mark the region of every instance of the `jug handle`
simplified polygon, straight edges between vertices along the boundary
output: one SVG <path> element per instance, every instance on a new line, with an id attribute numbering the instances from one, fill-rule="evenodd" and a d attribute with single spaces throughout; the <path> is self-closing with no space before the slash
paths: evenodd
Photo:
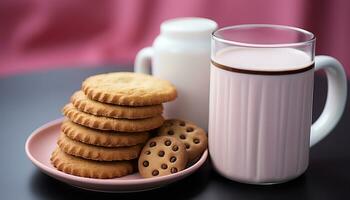
<path id="1" fill-rule="evenodd" d="M 154 52 L 152 47 L 146 47 L 139 51 L 136 57 L 134 64 L 134 71 L 138 73 L 151 74 L 152 74 L 152 60 Z"/>

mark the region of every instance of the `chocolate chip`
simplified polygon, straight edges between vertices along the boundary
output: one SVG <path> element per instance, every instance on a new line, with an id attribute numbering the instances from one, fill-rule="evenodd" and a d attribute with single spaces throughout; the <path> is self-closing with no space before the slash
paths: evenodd
<path id="1" fill-rule="evenodd" d="M 177 151 L 179 149 L 177 145 L 174 145 L 172 148 L 173 151 Z"/>
<path id="2" fill-rule="evenodd" d="M 174 156 L 173 155 L 170 159 L 170 162 L 174 163 L 176 161 L 176 157 Z"/>
<path id="3" fill-rule="evenodd" d="M 186 139 L 186 136 L 182 134 L 178 137 L 180 137 L 180 139 Z"/>
<path id="4" fill-rule="evenodd" d="M 186 149 L 189 149 L 190 147 L 191 146 L 187 143 L 185 143 Z"/>
<path id="5" fill-rule="evenodd" d="M 170 140 L 166 140 L 165 143 L 166 146 L 170 146 L 171 145 L 171 141 Z"/>
<path id="6" fill-rule="evenodd" d="M 174 167 L 172 168 L 171 169 L 171 173 L 175 173 L 178 172 L 178 169 Z"/>
<path id="7" fill-rule="evenodd" d="M 196 144 L 200 143 L 200 140 L 199 139 L 195 139 L 192 141 Z"/>
<path id="8" fill-rule="evenodd" d="M 181 126 L 185 126 L 186 125 L 185 122 L 181 121 L 180 121 L 179 125 Z"/>
<path id="9" fill-rule="evenodd" d="M 152 141 L 149 145 L 151 147 L 152 147 L 156 146 L 156 142 Z"/>
<path id="10" fill-rule="evenodd" d="M 170 130 L 166 133 L 168 133 L 168 135 L 174 135 L 174 131 L 172 130 Z"/>
<path id="11" fill-rule="evenodd" d="M 153 176 L 157 176 L 159 173 L 159 171 L 157 170 L 153 170 L 152 173 Z"/>
<path id="12" fill-rule="evenodd" d="M 159 151 L 158 154 L 161 158 L 162 157 L 165 155 L 165 152 L 163 151 Z"/>
<path id="13" fill-rule="evenodd" d="M 146 156 L 147 155 L 150 155 L 152 153 L 149 151 L 145 151 Z"/>
<path id="14" fill-rule="evenodd" d="M 187 132 L 191 132 L 195 130 L 191 127 L 188 127 L 186 130 Z"/>
<path id="15" fill-rule="evenodd" d="M 167 169 L 168 168 L 167 164 L 162 164 L 161 167 L 163 169 Z"/>
<path id="16" fill-rule="evenodd" d="M 148 161 L 144 161 L 143 164 L 144 167 L 148 167 L 149 166 L 149 162 Z"/>

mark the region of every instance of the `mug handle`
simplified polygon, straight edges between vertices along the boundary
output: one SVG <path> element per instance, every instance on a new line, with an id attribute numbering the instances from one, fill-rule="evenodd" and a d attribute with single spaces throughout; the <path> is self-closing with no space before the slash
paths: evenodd
<path id="1" fill-rule="evenodd" d="M 310 142 L 310 146 L 313 146 L 327 136 L 336 125 L 339 121 L 345 108 L 346 101 L 347 95 L 347 81 L 346 74 L 340 62 L 334 58 L 329 56 L 316 56 L 315 61 L 315 71 L 322 69 L 325 71 L 327 77 L 328 87 L 327 98 L 325 106 L 323 111 L 318 119 L 312 124 L 311 129 Z"/>
<path id="2" fill-rule="evenodd" d="M 151 74 L 152 58 L 154 53 L 153 52 L 153 48 L 151 47 L 146 47 L 139 51 L 137 55 L 134 63 L 134 71 L 138 73 Z"/>

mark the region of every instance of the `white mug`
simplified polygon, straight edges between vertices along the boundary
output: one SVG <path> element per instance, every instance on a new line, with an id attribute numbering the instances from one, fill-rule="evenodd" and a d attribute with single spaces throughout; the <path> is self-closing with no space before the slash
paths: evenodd
<path id="1" fill-rule="evenodd" d="M 176 86 L 178 93 L 178 98 L 174 101 L 164 105 L 164 114 L 166 118 L 177 118 L 186 119 L 194 122 L 206 130 L 208 125 L 209 89 L 210 50 L 210 43 L 211 33 L 217 28 L 217 24 L 212 20 L 201 18 L 179 18 L 166 21 L 161 24 L 161 33 L 155 40 L 152 47 L 147 47 L 141 50 L 137 55 L 135 61 L 135 72 L 146 73 L 169 81 Z"/>
<path id="2" fill-rule="evenodd" d="M 252 184 L 271 184 L 284 182 L 295 178 L 302 174 L 308 168 L 309 148 L 327 136 L 339 121 L 345 107 L 347 92 L 347 81 L 343 66 L 335 59 L 328 56 L 315 56 L 315 38 L 312 33 L 298 28 L 278 25 L 253 24 L 251 25 L 240 25 L 222 28 L 213 33 L 213 37 L 210 91 L 209 144 L 211 159 L 216 170 L 221 174 L 229 179 Z M 312 114 L 314 71 L 325 70 L 328 80 L 328 93 L 325 108 L 317 121 L 312 125 Z"/>

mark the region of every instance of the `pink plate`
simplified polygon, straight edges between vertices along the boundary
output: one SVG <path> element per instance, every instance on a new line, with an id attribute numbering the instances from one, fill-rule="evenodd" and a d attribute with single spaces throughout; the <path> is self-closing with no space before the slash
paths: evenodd
<path id="1" fill-rule="evenodd" d="M 59 171 L 50 164 L 50 156 L 56 145 L 57 138 L 60 132 L 60 126 L 63 120 L 63 118 L 49 122 L 36 130 L 28 138 L 25 145 L 26 154 L 33 163 L 36 166 L 43 172 L 52 177 L 68 184 L 84 189 L 103 192 L 132 192 L 148 190 L 161 187 L 184 178 L 195 172 L 197 170 L 203 165 L 207 158 L 208 154 L 208 149 L 204 152 L 197 162 L 177 173 L 165 176 L 153 178 L 143 178 L 137 173 L 119 178 L 111 179 L 97 179 L 80 177 L 67 174 Z"/>

